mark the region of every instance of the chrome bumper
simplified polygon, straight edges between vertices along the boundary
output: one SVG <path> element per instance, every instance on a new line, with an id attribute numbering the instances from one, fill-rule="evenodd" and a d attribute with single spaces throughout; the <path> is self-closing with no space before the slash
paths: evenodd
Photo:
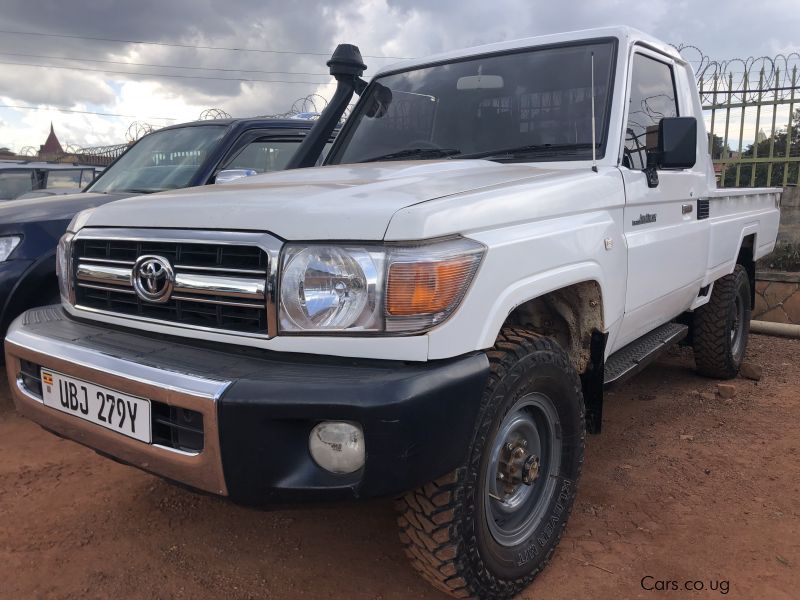
<path id="1" fill-rule="evenodd" d="M 109 337 L 101 345 L 86 343 L 91 337 L 79 340 L 70 339 L 69 330 L 55 330 L 37 325 L 37 316 L 44 311 L 61 311 L 60 307 L 50 307 L 25 313 L 10 326 L 5 342 L 6 365 L 10 387 L 17 410 L 23 415 L 49 430 L 144 470 L 207 492 L 222 495 L 228 494 L 222 469 L 216 403 L 231 381 L 209 379 L 177 370 L 167 370 L 140 362 L 122 347 L 119 352 L 113 352 L 113 333 L 96 327 L 96 338 Z M 199 412 L 203 417 L 204 443 L 201 452 L 192 453 L 138 441 L 95 424 L 45 406 L 40 398 L 27 389 L 21 375 L 22 360 L 106 387 L 166 404 Z"/>

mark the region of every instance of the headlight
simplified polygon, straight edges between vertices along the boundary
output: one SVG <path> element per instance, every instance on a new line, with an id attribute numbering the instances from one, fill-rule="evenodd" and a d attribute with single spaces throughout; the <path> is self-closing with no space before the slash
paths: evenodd
<path id="1" fill-rule="evenodd" d="M 354 329 L 370 330 L 379 329 L 380 323 L 377 298 L 379 282 L 379 268 L 382 258 L 378 252 L 364 248 L 324 246 L 291 247 L 285 252 L 281 291 L 282 327 L 288 331 Z"/>
<path id="2" fill-rule="evenodd" d="M 281 267 L 280 306 L 280 329 L 282 333 L 334 332 L 345 333 L 418 332 L 439 323 L 448 317 L 461 301 L 478 267 L 485 248 L 477 242 L 460 238 L 428 244 L 371 246 L 312 244 L 289 244 L 284 249 Z"/>
<path id="3" fill-rule="evenodd" d="M 19 244 L 21 240 L 21 236 L 7 236 L 3 237 L 0 237 L 0 262 L 6 261 Z"/>
<path id="4" fill-rule="evenodd" d="M 59 283 L 59 288 L 62 299 L 68 302 L 73 302 L 72 294 L 71 273 L 71 268 L 72 242 L 74 234 L 67 232 L 60 239 L 57 248 L 57 252 L 56 271 Z"/>

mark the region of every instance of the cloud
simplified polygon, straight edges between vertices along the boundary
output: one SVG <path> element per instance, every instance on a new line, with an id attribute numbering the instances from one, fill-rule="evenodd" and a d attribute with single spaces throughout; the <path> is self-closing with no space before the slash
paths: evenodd
<path id="1" fill-rule="evenodd" d="M 729 0 L 725 4 L 659 0 L 637 3 L 626 0 L 575 0 L 567 3 L 538 0 L 439 0 L 432 2 L 409 0 L 228 0 L 223 4 L 193 0 L 139 0 L 135 2 L 72 0 L 67 10 L 62 0 L 3 0 L 2 30 L 74 35 L 78 39 L 0 34 L 0 61 L 45 64 L 72 67 L 64 69 L 0 65 L 0 90 L 7 104 L 56 106 L 133 116 L 122 118 L 1 109 L 0 139 L 16 148 L 41 143 L 39 127 L 52 119 L 61 139 L 81 145 L 122 142 L 129 122 L 156 116 L 172 117 L 178 121 L 195 119 L 203 108 L 219 107 L 236 116 L 284 113 L 297 99 L 316 92 L 329 96 L 333 90 L 324 61 L 338 42 L 358 43 L 364 55 L 388 57 L 420 56 L 477 44 L 612 24 L 629 24 L 670 42 L 695 44 L 713 58 L 767 54 L 796 49 L 800 18 L 794 0 L 775 0 L 755 10 L 750 0 Z M 293 51 L 309 54 L 251 52 L 202 49 L 197 46 Z M 394 60 L 364 56 L 370 73 Z M 116 43 L 87 37 L 162 42 L 170 45 Z M 146 73 L 150 76 L 82 70 L 76 68 Z M 43 55 L 62 59 L 11 56 L 7 53 Z M 181 76 L 169 78 L 154 76 L 159 73 Z"/>

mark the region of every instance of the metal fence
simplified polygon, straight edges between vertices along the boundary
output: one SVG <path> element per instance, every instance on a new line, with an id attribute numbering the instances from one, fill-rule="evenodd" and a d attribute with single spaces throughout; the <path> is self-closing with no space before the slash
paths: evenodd
<path id="1" fill-rule="evenodd" d="M 694 67 L 710 141 L 710 147 L 719 185 L 724 187 L 795 186 L 800 183 L 800 74 L 800 54 L 795 53 L 773 57 L 734 59 L 720 62 L 711 60 L 694 46 L 680 46 L 679 51 Z"/>
<path id="2" fill-rule="evenodd" d="M 128 144 L 117 144 L 115 145 L 93 147 L 74 147 L 69 145 L 64 148 L 64 153 L 54 159 L 59 162 L 76 163 L 99 166 L 108 166 L 128 148 Z"/>

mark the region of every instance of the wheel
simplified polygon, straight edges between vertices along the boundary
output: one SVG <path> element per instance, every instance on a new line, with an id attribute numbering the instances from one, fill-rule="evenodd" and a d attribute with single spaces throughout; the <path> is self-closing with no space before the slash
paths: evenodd
<path id="1" fill-rule="evenodd" d="M 733 273 L 715 281 L 709 302 L 695 311 L 694 318 L 693 347 L 697 371 L 702 375 L 715 378 L 730 379 L 737 376 L 746 350 L 750 327 L 751 307 L 751 295 L 749 278 L 743 266 L 737 265 Z"/>
<path id="2" fill-rule="evenodd" d="M 489 354 L 490 375 L 464 464 L 451 473 L 404 496 L 398 501 L 400 537 L 413 566 L 437 588 L 457 598 L 509 599 L 523 589 L 548 562 L 562 534 L 573 504 L 582 464 L 585 440 L 585 414 L 580 381 L 566 354 L 555 341 L 520 329 L 506 328 Z"/>

